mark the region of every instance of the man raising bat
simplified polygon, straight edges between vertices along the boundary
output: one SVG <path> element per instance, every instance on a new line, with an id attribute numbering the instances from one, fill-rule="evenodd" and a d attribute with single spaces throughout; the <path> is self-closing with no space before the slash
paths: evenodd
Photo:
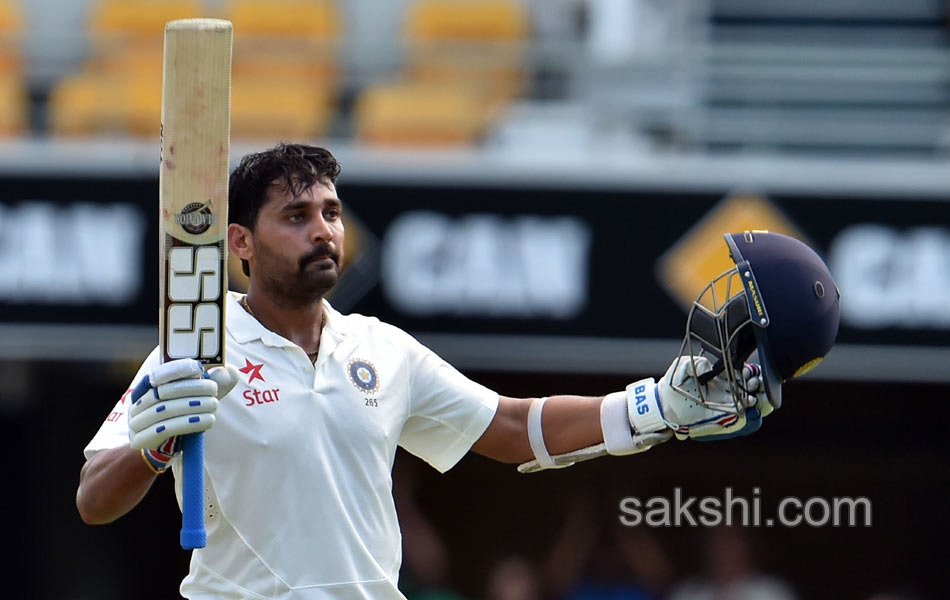
<path id="1" fill-rule="evenodd" d="M 328 150 L 302 145 L 283 145 L 244 157 L 229 180 L 229 249 L 241 259 L 251 281 L 246 295 L 227 294 L 227 363 L 239 368 L 240 379 L 232 390 L 221 384 L 202 392 L 214 417 L 204 435 L 207 502 L 207 547 L 195 550 L 180 591 L 188 598 L 397 599 L 402 542 L 392 493 L 391 469 L 398 446 L 446 472 L 470 450 L 527 471 L 566 466 L 594 456 L 635 454 L 670 439 L 717 439 L 750 433 L 781 403 L 780 384 L 817 363 L 832 346 L 838 325 L 838 290 L 819 256 L 798 240 L 765 232 L 730 233 L 725 239 L 736 267 L 722 276 L 729 291 L 723 302 L 696 303 L 690 313 L 682 351 L 659 381 L 647 377 L 605 397 L 560 396 L 521 399 L 503 396 L 470 380 L 402 330 L 365 315 L 339 313 L 324 297 L 339 279 L 343 258 L 343 206 L 334 186 L 341 167 Z M 106 421 L 88 446 L 76 502 L 86 523 L 107 523 L 133 509 L 159 471 L 128 444 L 162 421 L 159 416 L 141 426 L 138 414 Z M 171 363 L 159 366 L 155 353 L 144 362 L 133 384 L 146 376 L 158 388 L 146 401 L 159 408 L 166 402 L 162 390 Z M 170 438 L 147 433 L 172 464 L 179 460 Z M 116 411 L 129 411 L 129 401 L 121 401 Z"/>

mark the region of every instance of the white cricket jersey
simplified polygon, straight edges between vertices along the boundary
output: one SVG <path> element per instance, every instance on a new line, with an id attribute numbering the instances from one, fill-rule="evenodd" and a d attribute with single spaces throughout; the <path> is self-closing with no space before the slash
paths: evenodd
<path id="1" fill-rule="evenodd" d="M 498 394 L 470 380 L 400 329 L 362 315 L 342 315 L 325 302 L 327 318 L 315 364 L 293 343 L 264 327 L 241 307 L 232 292 L 227 299 L 227 361 L 241 370 L 240 383 L 220 402 L 214 426 L 205 435 L 208 547 L 193 551 L 189 573 L 180 586 L 183 596 L 197 600 L 261 598 L 288 600 L 402 599 L 396 585 L 401 561 L 401 538 L 392 492 L 391 468 L 398 445 L 442 471 L 451 468 L 486 430 L 497 408 Z M 126 392 L 84 451 L 87 459 L 99 451 L 128 444 Z M 146 359 L 133 384 L 159 363 L 157 349 Z M 171 461 L 180 505 L 180 458 Z"/>

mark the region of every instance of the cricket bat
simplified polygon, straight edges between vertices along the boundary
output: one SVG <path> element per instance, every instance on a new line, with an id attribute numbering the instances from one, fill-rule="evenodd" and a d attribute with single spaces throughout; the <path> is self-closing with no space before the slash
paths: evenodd
<path id="1" fill-rule="evenodd" d="M 161 154 L 159 188 L 160 257 L 159 322 L 160 350 L 163 361 L 193 357 L 209 367 L 225 364 L 225 298 L 227 290 L 227 215 L 230 126 L 232 23 L 217 19 L 185 19 L 167 22 L 165 29 L 161 131 Z M 182 444 L 182 511 L 181 546 L 187 550 L 206 546 L 203 433 L 185 435 Z"/>

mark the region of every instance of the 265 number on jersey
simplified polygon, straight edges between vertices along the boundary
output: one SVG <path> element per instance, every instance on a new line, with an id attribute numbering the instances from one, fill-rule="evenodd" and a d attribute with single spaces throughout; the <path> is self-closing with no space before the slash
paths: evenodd
<path id="1" fill-rule="evenodd" d="M 223 253 L 218 245 L 201 246 L 176 246 L 169 250 L 167 261 L 168 266 L 165 352 L 169 358 L 191 358 L 220 363 L 222 328 L 222 285 Z"/>

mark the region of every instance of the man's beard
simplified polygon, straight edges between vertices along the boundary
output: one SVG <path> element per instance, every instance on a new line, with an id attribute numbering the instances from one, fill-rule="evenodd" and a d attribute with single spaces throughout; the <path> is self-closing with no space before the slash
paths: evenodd
<path id="1" fill-rule="evenodd" d="M 341 270 L 339 254 L 333 251 L 328 244 L 319 244 L 299 259 L 297 272 L 293 273 L 283 273 L 281 278 L 266 270 L 262 272 L 262 279 L 268 289 L 268 294 L 280 305 L 290 308 L 309 306 L 318 301 L 333 288 L 339 279 Z M 316 259 L 327 256 L 333 264 L 315 264 Z"/>

